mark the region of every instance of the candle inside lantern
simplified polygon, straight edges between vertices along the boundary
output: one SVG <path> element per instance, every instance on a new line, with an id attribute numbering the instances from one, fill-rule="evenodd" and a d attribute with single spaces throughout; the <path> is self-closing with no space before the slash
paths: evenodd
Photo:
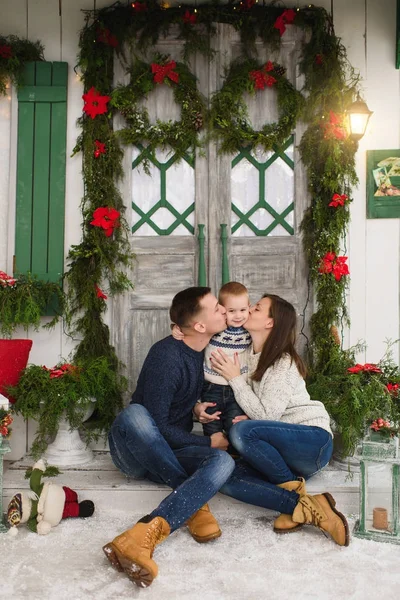
<path id="1" fill-rule="evenodd" d="M 373 526 L 375 529 L 386 530 L 388 529 L 388 514 L 386 508 L 377 507 L 373 509 Z"/>

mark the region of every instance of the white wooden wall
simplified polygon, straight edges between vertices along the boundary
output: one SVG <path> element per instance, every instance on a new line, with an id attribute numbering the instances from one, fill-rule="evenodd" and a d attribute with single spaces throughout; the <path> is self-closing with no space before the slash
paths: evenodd
<path id="1" fill-rule="evenodd" d="M 367 134 L 361 141 L 357 155 L 357 171 L 360 183 L 354 194 L 354 201 L 351 208 L 352 218 L 347 244 L 351 276 L 349 299 L 351 326 L 349 331 L 345 333 L 347 346 L 363 339 L 367 342 L 368 350 L 359 360 L 376 361 L 383 354 L 385 338 L 397 339 L 400 335 L 399 318 L 399 256 L 400 224 L 398 219 L 366 220 L 366 150 L 400 148 L 399 113 L 400 96 L 399 71 L 395 69 L 396 0 L 321 0 L 317 3 L 332 13 L 336 32 L 347 48 L 350 62 L 359 69 L 363 78 L 363 92 L 370 109 L 374 111 Z M 74 71 L 78 46 L 79 31 L 85 22 L 81 9 L 108 6 L 112 0 L 1 0 L 0 34 L 13 34 L 33 40 L 40 39 L 45 47 L 45 58 L 49 61 L 68 61 L 69 67 L 66 196 L 65 255 L 71 244 L 79 243 L 81 218 L 79 206 L 83 191 L 80 155 L 70 158 L 78 132 L 75 121 L 82 113 L 82 85 Z M 0 99 L 0 215 L 0 269 L 11 272 L 14 247 L 16 109 L 15 92 L 10 90 L 7 98 Z M 67 357 L 74 344 L 64 335 L 59 325 L 54 332 L 28 332 L 34 343 L 30 359 L 33 363 L 53 365 L 62 357 Z M 14 429 L 12 458 L 23 453 L 26 445 L 24 424 L 20 420 Z M 303 6 L 303 2 L 288 1 L 287 6 Z M 26 337 L 22 330 L 14 337 Z"/>

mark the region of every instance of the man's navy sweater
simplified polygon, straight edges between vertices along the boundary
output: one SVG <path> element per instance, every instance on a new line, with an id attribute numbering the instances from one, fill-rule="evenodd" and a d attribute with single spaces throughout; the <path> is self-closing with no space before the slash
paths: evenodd
<path id="1" fill-rule="evenodd" d="M 203 369 L 204 351 L 199 352 L 192 349 L 182 341 L 178 341 L 170 336 L 153 345 L 146 358 L 139 376 L 136 390 L 133 394 L 131 402 L 143 405 L 149 411 L 161 433 L 172 449 L 193 445 L 198 445 L 210 446 L 210 437 L 191 434 L 193 423 L 192 410 L 196 402 L 200 397 L 204 379 Z"/>

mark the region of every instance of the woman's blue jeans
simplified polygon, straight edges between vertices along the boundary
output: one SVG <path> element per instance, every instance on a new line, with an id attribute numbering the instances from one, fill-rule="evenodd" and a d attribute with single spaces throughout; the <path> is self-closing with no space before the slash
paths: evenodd
<path id="1" fill-rule="evenodd" d="M 281 422 L 277 421 L 250 420 L 240 422 L 233 426 L 230 433 L 231 442 L 236 449 L 247 462 L 265 476 L 272 483 L 278 484 L 293 480 L 300 476 L 306 479 L 310 477 L 327 465 L 332 455 L 333 445 L 332 437 L 329 432 L 319 427 Z"/>
<path id="2" fill-rule="evenodd" d="M 116 417 L 109 434 L 109 441 L 112 460 L 119 469 L 128 476 L 138 479 L 148 478 L 158 483 L 162 482 L 173 488 L 173 492 L 163 500 L 157 508 L 151 512 L 151 516 L 161 516 L 167 521 L 173 531 L 182 526 L 189 518 L 193 514 L 215 495 L 234 470 L 235 464 L 232 458 L 226 452 L 207 446 L 190 446 L 178 449 L 172 449 L 165 440 L 147 409 L 140 404 L 130 404 Z"/>
<path id="3" fill-rule="evenodd" d="M 292 514 L 298 502 L 298 494 L 277 487 L 278 484 L 293 480 L 300 476 L 307 479 L 327 465 L 332 454 L 333 446 L 332 436 L 323 428 L 272 421 L 256 421 L 251 420 L 239 422 L 233 426 L 230 432 L 231 443 L 243 458 L 237 462 L 235 470 L 231 477 L 221 488 L 220 492 L 245 502 L 272 509 L 287 514 Z"/>

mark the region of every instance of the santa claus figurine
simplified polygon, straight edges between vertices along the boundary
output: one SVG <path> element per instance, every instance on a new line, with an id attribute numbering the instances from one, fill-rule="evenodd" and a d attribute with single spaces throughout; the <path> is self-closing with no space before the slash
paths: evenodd
<path id="1" fill-rule="evenodd" d="M 85 518 L 93 515 L 95 507 L 91 500 L 78 501 L 77 493 L 69 487 L 63 486 L 50 482 L 42 483 L 42 477 L 50 477 L 59 474 L 58 468 L 46 467 L 45 463 L 41 458 L 27 473 L 30 480 L 30 491 L 15 494 L 8 505 L 7 520 L 11 528 L 9 534 L 16 535 L 18 526 L 25 523 L 31 531 L 43 535 L 49 534 L 51 528 L 58 525 L 62 519 L 70 517 L 78 517 Z"/>

